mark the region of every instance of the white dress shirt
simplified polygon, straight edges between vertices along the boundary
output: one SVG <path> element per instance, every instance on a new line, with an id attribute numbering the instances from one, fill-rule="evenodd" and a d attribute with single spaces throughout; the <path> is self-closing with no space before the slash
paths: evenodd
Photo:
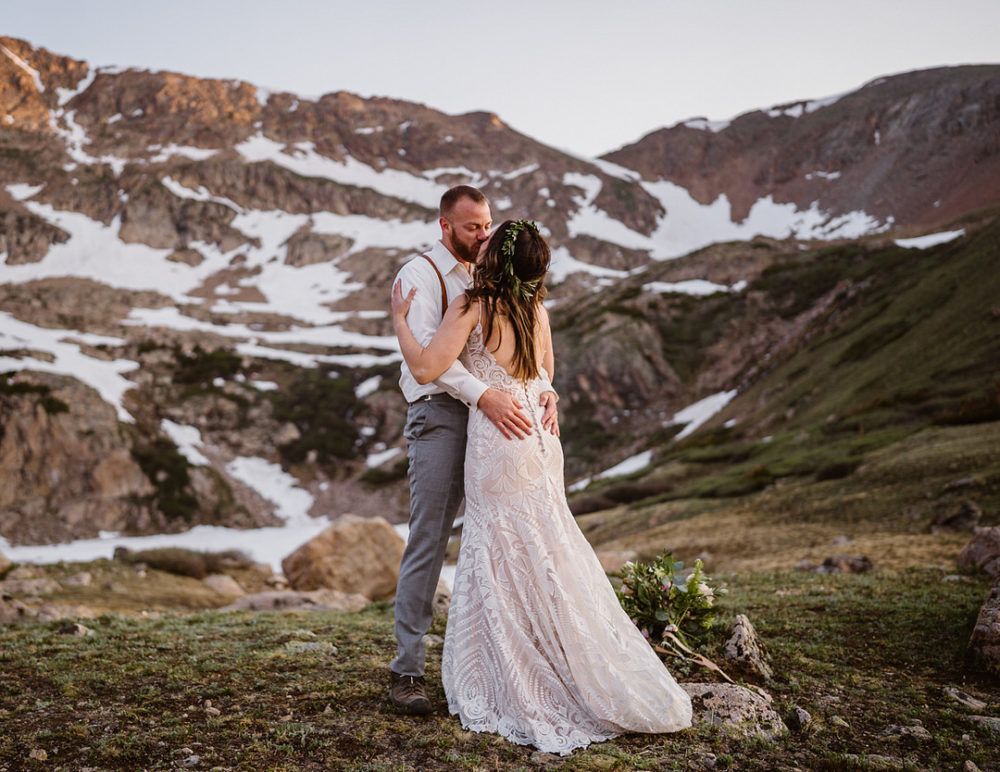
<path id="1" fill-rule="evenodd" d="M 440 283 L 432 267 L 423 257 L 418 255 L 409 260 L 397 274 L 404 297 L 414 285 L 418 289 L 409 310 L 406 321 L 416 340 L 423 346 L 428 346 L 441 322 L 446 309 L 442 309 Z M 404 360 L 401 364 L 400 388 L 408 403 L 432 394 L 446 393 L 473 409 L 488 387 L 472 375 L 459 361 L 454 362 L 436 381 L 420 385 L 413 376 Z M 444 281 L 449 304 L 471 285 L 471 277 L 465 265 L 452 255 L 442 242 L 438 240 L 426 254 L 434 262 Z"/>

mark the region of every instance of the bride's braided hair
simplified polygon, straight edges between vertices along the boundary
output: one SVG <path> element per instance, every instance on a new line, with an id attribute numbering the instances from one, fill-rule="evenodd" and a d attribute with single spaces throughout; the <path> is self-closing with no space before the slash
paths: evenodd
<path id="1" fill-rule="evenodd" d="M 550 263 L 550 251 L 536 224 L 527 220 L 507 220 L 494 232 L 474 271 L 472 287 L 466 291 L 467 304 L 481 298 L 484 308 L 483 341 L 490 340 L 498 315 L 506 316 L 512 325 L 515 338 L 515 352 L 513 362 L 514 376 L 523 381 L 539 376 L 539 365 L 535 343 L 539 306 L 547 294 L 543 281 Z"/>

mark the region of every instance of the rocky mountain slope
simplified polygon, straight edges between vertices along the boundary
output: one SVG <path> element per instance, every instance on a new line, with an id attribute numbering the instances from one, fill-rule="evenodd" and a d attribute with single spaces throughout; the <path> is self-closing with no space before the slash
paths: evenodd
<path id="1" fill-rule="evenodd" d="M 0 368 L 0 535 L 13 543 L 53 542 L 110 532 L 175 532 L 195 525 L 264 526 L 347 512 L 403 518 L 406 496 L 401 431 L 404 406 L 395 384 L 399 358 L 384 307 L 391 278 L 410 254 L 437 239 L 436 202 L 446 187 L 464 181 L 486 190 L 497 219 L 528 215 L 545 225 L 553 247 L 552 304 L 570 478 L 593 474 L 634 453 L 669 447 L 681 409 L 721 394 L 746 426 L 774 421 L 772 394 L 744 398 L 777 364 L 798 358 L 819 329 L 835 335 L 848 310 L 888 303 L 882 270 L 851 277 L 869 254 L 907 255 L 891 239 L 934 226 L 973 233 L 989 220 L 1000 197 L 995 181 L 1000 68 L 959 68 L 900 76 L 824 105 L 807 104 L 741 116 L 725 129 L 673 127 L 600 160 L 571 157 L 515 132 L 490 113 L 449 116 L 424 106 L 339 92 L 311 101 L 238 82 L 199 79 L 171 73 L 100 69 L 12 38 L 0 38 Z M 824 246 L 862 238 L 859 247 Z"/>
<path id="2" fill-rule="evenodd" d="M 656 131 L 604 158 L 639 172 L 644 180 L 668 182 L 686 189 L 699 203 L 708 204 L 723 196 L 730 204 L 734 221 L 751 218 L 763 199 L 805 210 L 814 207 L 838 219 L 856 211 L 901 230 L 936 228 L 968 212 L 995 205 L 1000 194 L 1000 67 L 993 65 L 931 69 L 880 78 L 851 93 L 820 100 L 794 102 L 741 115 L 731 121 L 712 123 L 698 118 Z"/>

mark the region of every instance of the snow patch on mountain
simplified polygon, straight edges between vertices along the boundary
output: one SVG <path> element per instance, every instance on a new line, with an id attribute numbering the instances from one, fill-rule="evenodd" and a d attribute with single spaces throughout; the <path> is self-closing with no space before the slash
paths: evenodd
<path id="1" fill-rule="evenodd" d="M 138 362 L 123 359 L 107 360 L 88 356 L 81 347 L 103 345 L 118 346 L 124 343 L 123 339 L 70 330 L 43 328 L 19 320 L 6 312 L 0 312 L 0 351 L 8 355 L 0 355 L 0 372 L 9 371 L 33 370 L 71 376 L 94 388 L 106 402 L 114 406 L 120 421 L 131 423 L 135 420 L 123 407 L 123 395 L 135 385 L 121 374 L 138 368 Z"/>

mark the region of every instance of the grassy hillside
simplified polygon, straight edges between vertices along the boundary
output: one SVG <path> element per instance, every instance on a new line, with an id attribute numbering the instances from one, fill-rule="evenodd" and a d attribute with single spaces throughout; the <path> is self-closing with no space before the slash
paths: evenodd
<path id="1" fill-rule="evenodd" d="M 671 428 L 633 428 L 632 447 L 655 450 L 652 466 L 629 477 L 596 482 L 571 500 L 593 542 L 650 556 L 669 546 L 688 558 L 706 551 L 717 569 L 761 567 L 790 568 L 803 558 L 822 559 L 836 536 L 855 540 L 839 551 L 868 551 L 878 566 L 895 567 L 940 561 L 966 537 L 962 534 L 931 533 L 931 522 L 961 498 L 972 499 L 983 511 L 982 525 L 1000 524 L 1000 269 L 1000 219 L 969 236 L 928 250 L 852 244 L 775 257 L 732 308 L 754 303 L 758 316 L 800 321 L 767 361 L 733 379 L 742 392 L 708 426 L 679 442 L 669 439 Z M 694 314 L 713 314 L 725 295 L 695 301 L 684 299 Z M 960 492 L 945 491 L 945 485 L 964 478 L 973 478 Z"/>

